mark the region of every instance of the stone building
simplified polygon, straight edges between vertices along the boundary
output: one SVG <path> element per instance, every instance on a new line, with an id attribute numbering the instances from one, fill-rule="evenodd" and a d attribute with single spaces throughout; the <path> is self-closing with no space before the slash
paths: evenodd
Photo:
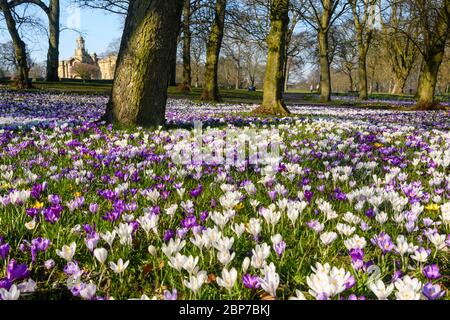
<path id="1" fill-rule="evenodd" d="M 92 66 L 92 79 L 97 80 L 113 80 L 116 66 L 117 56 L 111 55 L 104 58 L 99 58 L 96 53 L 89 54 L 85 48 L 85 39 L 81 36 L 76 39 L 77 45 L 74 56 L 68 60 L 64 60 L 59 62 L 58 74 L 61 79 L 80 79 L 79 75 L 74 70 L 75 66 L 80 63 Z"/>

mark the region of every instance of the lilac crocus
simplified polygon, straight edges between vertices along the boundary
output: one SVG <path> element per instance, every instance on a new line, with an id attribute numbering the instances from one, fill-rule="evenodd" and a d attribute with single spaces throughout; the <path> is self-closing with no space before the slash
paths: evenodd
<path id="1" fill-rule="evenodd" d="M 350 276 L 344 284 L 346 289 L 349 289 L 356 285 L 356 281 L 354 277 L 352 276 Z"/>
<path id="2" fill-rule="evenodd" d="M 98 211 L 99 206 L 98 205 L 97 203 L 91 203 L 89 206 L 89 210 L 92 214 L 96 214 Z"/>
<path id="3" fill-rule="evenodd" d="M 442 290 L 441 286 L 438 284 L 433 285 L 432 283 L 427 283 L 423 288 L 422 294 L 429 300 L 435 300 L 439 299 L 445 295 L 446 291 L 444 290 Z"/>
<path id="4" fill-rule="evenodd" d="M 80 269 L 77 262 L 75 261 L 70 261 L 65 265 L 63 270 L 65 274 L 69 276 L 72 275 L 76 274 L 80 272 Z"/>
<path id="5" fill-rule="evenodd" d="M 286 243 L 283 241 L 281 241 L 273 245 L 274 250 L 278 256 L 279 258 L 282 255 L 286 248 Z"/>
<path id="6" fill-rule="evenodd" d="M 55 261 L 52 259 L 48 259 L 50 260 L 46 260 L 44 263 L 44 267 L 48 270 L 52 269 L 55 265 Z"/>
<path id="7" fill-rule="evenodd" d="M 432 280 L 437 279 L 441 277 L 441 275 L 439 271 L 439 267 L 435 264 L 431 264 L 433 265 L 428 265 L 423 268 L 423 273 L 428 279 Z"/>
<path id="8" fill-rule="evenodd" d="M 169 290 L 164 290 L 164 300 L 177 300 L 178 296 L 177 293 L 177 289 L 175 288 L 174 287 L 171 293 Z"/>
<path id="9" fill-rule="evenodd" d="M 242 278 L 242 281 L 245 287 L 249 289 L 256 289 L 260 287 L 259 277 L 256 275 L 245 274 Z"/>

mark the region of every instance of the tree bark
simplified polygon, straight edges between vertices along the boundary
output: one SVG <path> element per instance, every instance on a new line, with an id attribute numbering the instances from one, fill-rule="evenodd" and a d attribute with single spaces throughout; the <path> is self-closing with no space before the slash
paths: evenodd
<path id="1" fill-rule="evenodd" d="M 406 85 L 406 78 L 404 78 L 396 76 L 396 77 L 394 80 L 394 85 L 391 91 L 391 94 L 395 94 L 397 95 L 402 94 L 404 93 L 404 89 Z"/>
<path id="2" fill-rule="evenodd" d="M 15 52 L 15 59 L 17 63 L 18 72 L 17 77 L 16 84 L 17 88 L 22 89 L 26 89 L 31 88 L 31 83 L 29 80 L 29 67 L 27 61 L 27 57 L 26 46 L 20 37 L 14 18 L 6 0 L 0 0 L 0 8 L 4 15 L 7 27 L 12 40 Z"/>
<path id="3" fill-rule="evenodd" d="M 359 82 L 359 99 L 362 100 L 367 100 L 368 98 L 368 89 L 367 68 L 367 48 L 362 44 L 359 48 L 358 68 Z"/>
<path id="4" fill-rule="evenodd" d="M 169 62 L 169 76 L 168 85 L 171 86 L 177 86 L 176 78 L 177 72 L 176 73 L 177 65 L 177 57 L 176 50 L 177 52 L 176 45 L 174 49 L 173 47 L 173 51 L 170 55 L 171 59 Z"/>
<path id="5" fill-rule="evenodd" d="M 176 50 L 177 38 L 183 0 L 135 0 L 130 2 L 121 45 L 112 92 L 104 119 L 110 122 L 116 122 L 126 125 L 138 125 L 148 127 L 163 125 L 165 121 L 165 112 L 170 71 L 167 67 L 173 60 Z"/>
<path id="6" fill-rule="evenodd" d="M 214 22 L 211 29 L 207 46 L 207 55 L 205 69 L 205 81 L 203 93 L 201 99 L 204 101 L 220 101 L 218 85 L 218 65 L 220 52 L 222 44 L 226 11 L 227 0 L 216 0 Z"/>
<path id="7" fill-rule="evenodd" d="M 351 71 L 348 73 L 349 81 L 349 88 L 350 88 L 349 92 L 352 92 L 353 90 L 353 79 Z"/>
<path id="8" fill-rule="evenodd" d="M 271 10 L 270 15 L 271 25 L 270 32 L 267 39 L 268 53 L 264 85 L 263 103 L 261 107 L 255 110 L 256 113 L 279 115 L 285 115 L 290 114 L 283 100 L 285 56 L 286 38 L 289 21 L 289 0 L 274 0 L 271 5 Z"/>
<path id="9" fill-rule="evenodd" d="M 49 23 L 49 45 L 47 57 L 47 61 L 46 80 L 51 82 L 52 81 L 59 81 L 58 71 L 59 63 L 59 49 L 60 27 L 60 0 L 51 0 L 49 6 L 49 11 L 48 15 Z"/>
<path id="10" fill-rule="evenodd" d="M 183 42 L 183 76 L 182 91 L 187 92 L 191 91 L 191 84 L 192 80 L 191 75 L 191 31 L 190 27 L 191 11 L 191 7 L 190 0 L 184 0 L 183 15 L 183 35 L 184 33 Z"/>
<path id="11" fill-rule="evenodd" d="M 429 110 L 435 108 L 436 106 L 434 99 L 438 74 L 440 65 L 441 65 L 444 53 L 444 50 L 439 50 L 439 51 L 426 57 L 424 57 L 424 61 L 422 66 L 421 73 L 419 80 L 417 93 L 418 95 L 418 100 L 416 108 L 422 110 Z"/>
<path id="12" fill-rule="evenodd" d="M 320 67 L 321 72 L 320 83 L 320 102 L 327 102 L 331 101 L 331 78 L 330 73 L 329 52 L 328 35 L 328 31 L 319 30 L 318 36 L 319 40 L 319 45 Z"/>

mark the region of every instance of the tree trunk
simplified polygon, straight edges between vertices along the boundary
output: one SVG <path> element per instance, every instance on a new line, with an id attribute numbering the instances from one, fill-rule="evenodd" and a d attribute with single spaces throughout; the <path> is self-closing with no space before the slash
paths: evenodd
<path id="1" fill-rule="evenodd" d="M 218 65 L 220 52 L 222 44 L 226 11 L 227 0 L 216 0 L 214 22 L 211 29 L 207 46 L 207 55 L 205 69 L 205 81 L 203 93 L 201 99 L 204 101 L 219 101 L 218 78 Z"/>
<path id="2" fill-rule="evenodd" d="M 264 84 L 263 103 L 261 107 L 255 110 L 256 113 L 279 115 L 287 115 L 289 112 L 283 100 L 285 56 L 286 37 L 289 21 L 288 11 L 289 7 L 289 0 L 275 0 L 272 2 L 270 15 L 271 23 L 270 32 L 267 39 L 268 53 Z"/>
<path id="3" fill-rule="evenodd" d="M 47 61 L 46 80 L 51 82 L 52 81 L 59 81 L 58 71 L 59 61 L 59 49 L 60 27 L 60 0 L 51 0 L 49 7 L 48 20 L 49 18 L 49 45 L 47 57 Z"/>
<path id="4" fill-rule="evenodd" d="M 170 72 L 167 67 L 172 62 L 176 47 L 183 0 L 135 0 L 130 2 L 121 45 L 112 92 L 104 119 L 110 122 L 118 122 L 125 125 L 138 125 L 148 127 L 163 125 L 165 121 L 165 112 L 167 97 L 167 87 L 169 82 Z"/>
<path id="5" fill-rule="evenodd" d="M 331 101 L 331 85 L 330 66 L 329 59 L 328 36 L 328 32 L 326 31 L 320 30 L 318 34 L 319 42 L 320 67 L 321 72 L 320 83 L 320 102 L 327 102 Z"/>
<path id="6" fill-rule="evenodd" d="M 191 32 L 190 28 L 191 8 L 190 0 L 184 0 L 183 17 L 183 35 L 184 33 L 183 42 L 183 79 L 182 90 L 185 92 L 189 92 L 191 88 L 191 81 L 192 83 L 191 74 Z"/>
<path id="7" fill-rule="evenodd" d="M 349 88 L 350 88 L 349 92 L 352 92 L 353 90 L 353 79 L 351 70 L 348 74 L 349 80 Z"/>
<path id="8" fill-rule="evenodd" d="M 8 30 L 12 40 L 15 52 L 15 59 L 17 63 L 17 67 L 18 71 L 16 83 L 17 88 L 24 89 L 31 88 L 31 84 L 29 80 L 29 67 L 27 61 L 27 57 L 26 46 L 20 37 L 16 24 L 11 11 L 6 0 L 0 0 L 0 8 L 4 15 Z"/>
<path id="9" fill-rule="evenodd" d="M 171 58 L 168 64 L 169 66 L 169 74 L 168 85 L 171 86 L 177 86 L 176 77 L 177 71 L 176 73 L 177 65 L 177 55 L 176 50 L 177 52 L 176 44 L 174 49 L 173 47 L 173 52 L 169 53 Z"/>
<path id="10" fill-rule="evenodd" d="M 394 85 L 391 91 L 391 94 L 399 95 L 404 93 L 404 89 L 406 85 L 406 78 L 402 78 L 397 76 L 394 80 Z"/>
<path id="11" fill-rule="evenodd" d="M 284 92 L 287 92 L 289 88 L 288 88 L 290 77 L 289 79 L 290 73 L 290 62 L 288 57 L 284 58 L 286 59 L 284 70 Z"/>
<path id="12" fill-rule="evenodd" d="M 427 57 L 424 57 L 424 61 L 422 67 L 417 90 L 418 100 L 417 104 L 416 109 L 424 110 L 428 110 L 436 108 L 436 104 L 434 101 L 434 97 L 436 88 L 436 84 L 440 65 L 441 65 L 444 53 L 444 50 L 439 50 L 435 53 L 431 54 Z"/>
<path id="13" fill-rule="evenodd" d="M 358 75 L 359 73 L 359 99 L 362 100 L 367 100 L 368 98 L 368 90 L 367 86 L 368 82 L 367 77 L 367 49 L 363 46 L 365 45 L 360 45 L 359 50 Z"/>

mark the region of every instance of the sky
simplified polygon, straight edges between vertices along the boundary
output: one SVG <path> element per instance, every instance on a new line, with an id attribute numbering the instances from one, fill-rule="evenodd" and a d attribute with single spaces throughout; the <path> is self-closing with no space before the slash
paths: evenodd
<path id="1" fill-rule="evenodd" d="M 80 9 L 70 6 L 70 0 L 61 0 L 61 25 L 63 29 L 60 38 L 60 61 L 72 57 L 76 48 L 76 39 L 80 33 L 71 29 L 74 28 L 81 32 L 86 42 L 86 48 L 89 53 L 95 53 L 100 54 L 106 51 L 110 43 L 116 39 L 121 37 L 122 31 L 123 18 L 118 15 L 107 13 L 101 10 L 87 9 Z M 32 58 L 36 62 L 42 62 L 46 60 L 47 51 L 48 45 L 47 34 L 43 32 L 37 33 L 23 30 L 25 36 L 24 41 L 26 42 Z M 0 21 L 0 43 L 2 43 L 10 41 L 10 36 L 6 29 L 4 21 Z M 29 8 L 30 12 L 35 12 L 41 19 L 44 24 L 47 25 L 47 18 L 36 8 Z"/>

